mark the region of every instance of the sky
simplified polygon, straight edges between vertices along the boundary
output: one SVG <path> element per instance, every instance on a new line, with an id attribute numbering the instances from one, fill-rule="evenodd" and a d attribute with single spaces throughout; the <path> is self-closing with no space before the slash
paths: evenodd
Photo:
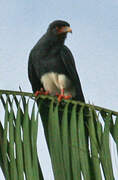
<path id="1" fill-rule="evenodd" d="M 118 85 L 117 81 L 118 75 L 118 8 L 118 0 L 88 0 L 90 1 L 81 0 L 75 1 L 71 0 L 67 1 L 59 0 L 34 0 L 19 0 L 21 1 L 14 0 L 10 1 L 6 0 L 1 0 L 0 7 L 0 89 L 11 90 L 19 90 L 19 86 L 21 86 L 22 90 L 32 92 L 27 73 L 27 68 L 29 52 L 35 44 L 46 31 L 50 22 L 59 19 L 68 21 L 70 23 L 73 33 L 68 35 L 66 42 L 65 42 L 72 52 L 74 57 L 81 82 L 86 101 L 96 105 L 108 108 L 113 110 L 118 111 Z M 42 141 L 38 145 L 38 151 L 41 158 L 41 164 L 46 180 L 53 180 L 50 162 L 44 139 L 43 130 L 39 124 L 39 129 L 38 138 L 41 137 Z M 2 174 L 0 171 L 0 179 L 3 180 Z"/>

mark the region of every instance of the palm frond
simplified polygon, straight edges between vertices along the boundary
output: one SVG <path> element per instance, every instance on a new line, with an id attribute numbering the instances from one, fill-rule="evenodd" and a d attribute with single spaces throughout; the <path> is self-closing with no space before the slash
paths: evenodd
<path id="1" fill-rule="evenodd" d="M 37 150 L 37 139 L 38 121 L 38 117 L 35 113 L 35 108 L 33 104 L 31 116 L 29 116 L 29 100 L 27 100 L 23 95 L 19 100 L 16 96 L 10 97 L 14 94 L 9 95 L 7 93 L 5 97 L 5 95 L 1 95 L 1 102 L 3 106 L 5 111 L 4 122 L 4 129 L 1 123 L 1 125 L 3 134 L 2 135 L 2 143 L 0 147 L 1 152 L 2 156 L 1 163 L 1 167 L 4 174 L 6 180 L 19 180 L 23 179 L 34 180 L 40 179 L 38 180 L 43 180 L 43 178 L 41 170 L 38 159 Z M 24 97 L 26 103 L 25 104 L 21 103 L 21 100 L 22 102 Z"/>
<path id="2" fill-rule="evenodd" d="M 55 180 L 100 180 L 104 179 L 109 180 L 114 180 L 115 178 L 111 156 L 112 156 L 110 149 L 110 135 L 116 144 L 117 150 L 118 153 L 118 112 L 113 111 L 108 109 L 92 105 L 69 100 L 58 104 L 56 98 L 48 96 L 41 96 L 36 99 L 33 94 L 25 92 L 6 91 L 1 90 L 0 93 L 1 106 L 4 107 L 4 125 L 0 124 L 0 165 L 6 180 L 19 180 L 23 179 L 32 180 L 43 180 L 43 178 L 37 153 L 37 142 L 38 120 L 38 112 L 36 112 L 35 101 L 36 100 L 43 124 L 46 139 L 51 159 L 53 170 Z"/>

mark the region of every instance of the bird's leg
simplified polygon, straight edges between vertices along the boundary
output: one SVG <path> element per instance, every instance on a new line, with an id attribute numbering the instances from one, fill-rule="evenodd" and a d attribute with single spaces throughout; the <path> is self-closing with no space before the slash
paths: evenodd
<path id="1" fill-rule="evenodd" d="M 40 91 L 36 91 L 35 94 L 36 98 L 38 95 L 49 95 L 50 94 L 49 91 L 44 91 L 43 87 L 42 89 L 41 87 Z"/>
<path id="2" fill-rule="evenodd" d="M 61 89 L 61 94 L 58 94 L 57 92 L 56 96 L 58 97 L 58 102 L 59 102 L 63 99 L 67 100 L 68 99 L 72 98 L 72 95 L 71 94 L 67 95 L 64 95 L 64 89 L 65 88 Z"/>

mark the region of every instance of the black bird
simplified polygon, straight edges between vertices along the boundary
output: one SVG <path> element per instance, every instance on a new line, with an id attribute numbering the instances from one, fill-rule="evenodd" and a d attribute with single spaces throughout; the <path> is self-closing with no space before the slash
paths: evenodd
<path id="1" fill-rule="evenodd" d="M 85 101 L 82 90 L 80 81 L 77 72 L 75 65 L 74 59 L 72 54 L 68 47 L 64 45 L 64 42 L 67 36 L 67 33 L 72 31 L 70 27 L 70 24 L 64 21 L 58 20 L 51 23 L 48 28 L 47 31 L 41 38 L 33 48 L 30 53 L 28 65 L 28 74 L 30 82 L 32 86 L 33 91 L 36 95 L 39 94 L 44 94 L 57 95 L 60 102 L 62 98 L 66 99 L 71 98 L 82 102 L 86 102 Z"/>

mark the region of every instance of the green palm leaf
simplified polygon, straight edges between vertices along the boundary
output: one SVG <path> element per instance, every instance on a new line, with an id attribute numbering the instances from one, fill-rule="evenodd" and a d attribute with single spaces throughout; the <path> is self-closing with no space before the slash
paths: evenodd
<path id="1" fill-rule="evenodd" d="M 38 117 L 38 113 L 36 110 L 35 101 L 37 101 L 38 109 L 40 113 L 43 124 L 46 139 L 48 146 L 52 164 L 54 176 L 55 180 L 102 180 L 104 175 L 104 180 L 115 180 L 114 176 L 109 141 L 110 136 L 112 136 L 118 150 L 118 113 L 104 108 L 74 101 L 63 101 L 62 103 L 58 103 L 56 97 L 45 96 L 41 96 L 36 100 L 33 94 L 24 92 L 17 92 L 1 90 L 0 93 L 0 101 L 1 105 L 4 109 L 4 128 L 0 122 L 0 165 L 6 180 L 44 180 L 38 159 L 37 148 Z"/>

